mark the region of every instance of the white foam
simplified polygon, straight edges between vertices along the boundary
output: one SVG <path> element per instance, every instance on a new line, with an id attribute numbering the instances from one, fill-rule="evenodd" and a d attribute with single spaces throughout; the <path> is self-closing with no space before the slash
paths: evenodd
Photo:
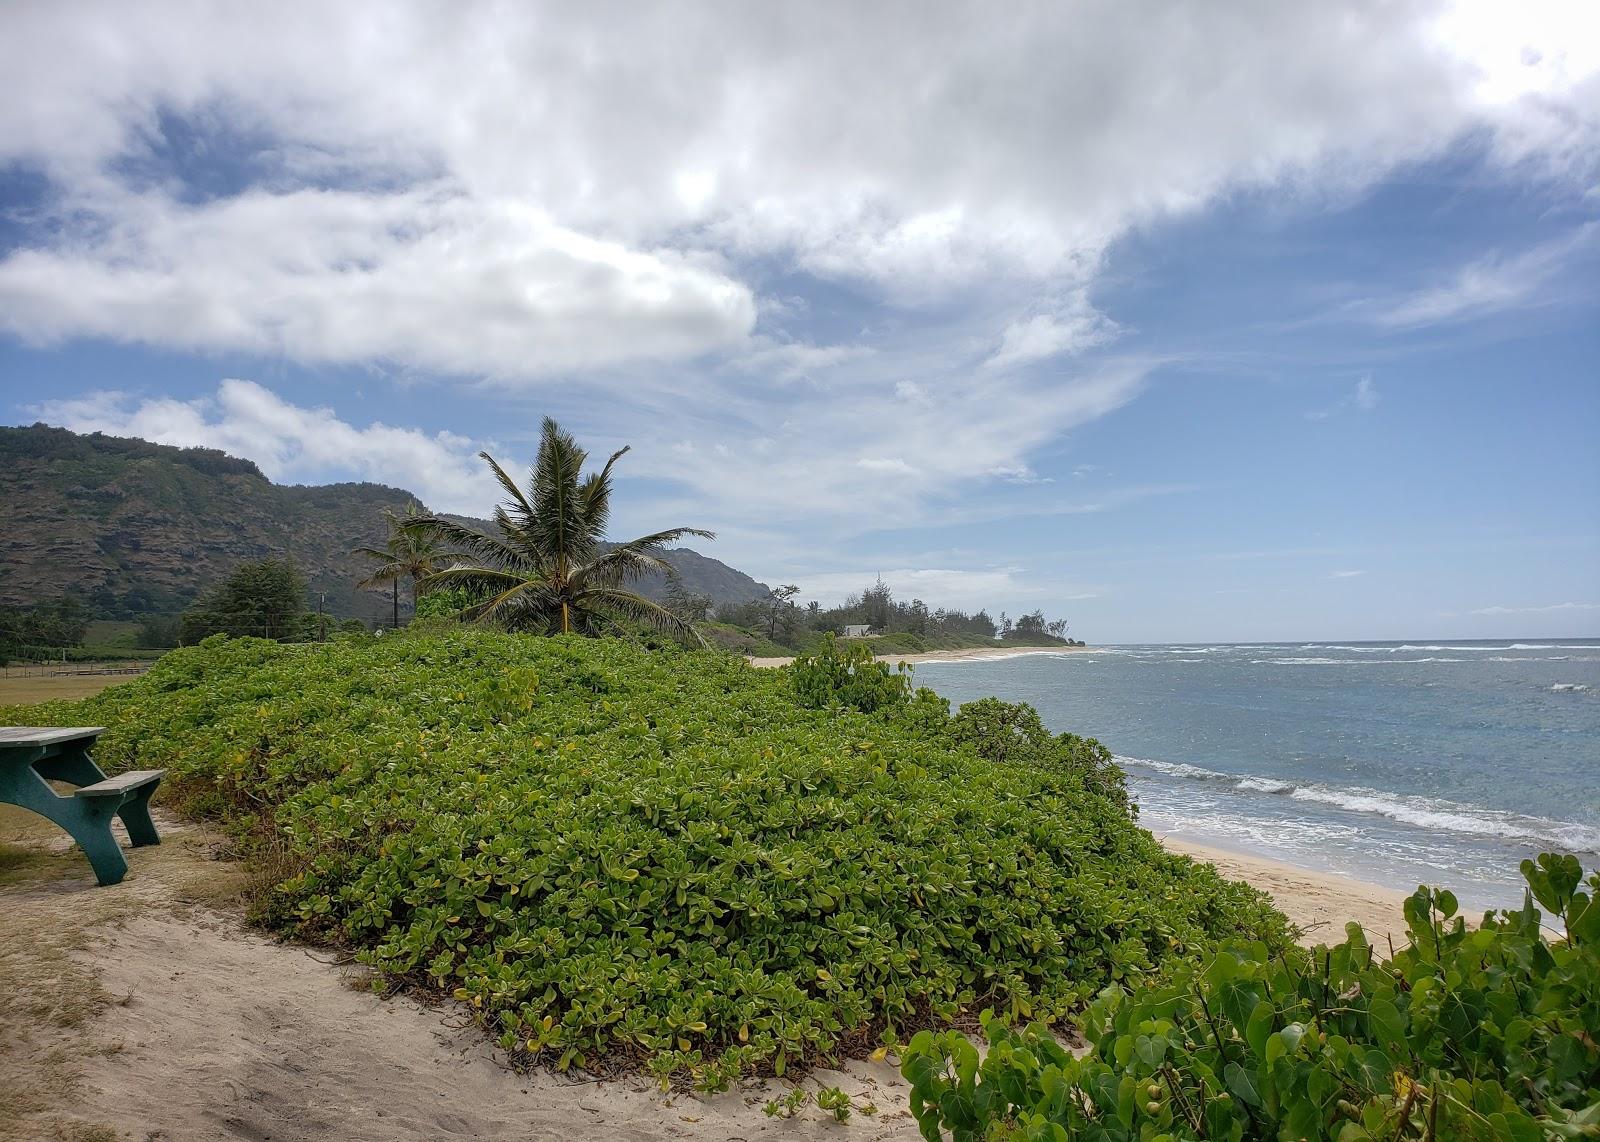
<path id="1" fill-rule="evenodd" d="M 1307 644 L 1300 646 L 1301 650 L 1331 650 L 1371 654 L 1390 654 L 1404 652 L 1485 652 L 1563 650 L 1597 650 L 1600 646 L 1565 644 L 1527 644 L 1519 643 L 1491 646 L 1451 644 L 1408 644 L 1389 646 L 1366 646 L 1323 644 Z"/>
<path id="2" fill-rule="evenodd" d="M 1448 663 L 1463 663 L 1475 660 L 1468 659 L 1443 657 L 1433 657 L 1398 659 L 1363 660 L 1357 659 L 1337 659 L 1321 657 L 1286 657 L 1288 658 L 1252 659 L 1250 664 L 1310 665 L 1368 666 L 1373 665 Z"/>
<path id="3" fill-rule="evenodd" d="M 1549 688 L 1553 692 L 1586 692 L 1591 690 L 1590 684 L 1576 683 L 1556 683 Z"/>
<path id="4" fill-rule="evenodd" d="M 1290 793 L 1294 788 L 1292 783 L 1267 778 L 1251 777 L 1243 777 L 1237 783 L 1237 787 L 1242 790 L 1275 794 Z"/>
<path id="5" fill-rule="evenodd" d="M 1208 782 L 1238 791 L 1288 797 L 1293 800 L 1330 806 L 1348 812 L 1375 815 L 1425 829 L 1501 839 L 1575 852 L 1600 853 L 1600 828 L 1564 821 L 1455 803 L 1440 799 L 1391 793 L 1359 787 L 1338 787 L 1315 783 L 1300 784 L 1264 776 L 1223 773 L 1192 765 L 1118 756 L 1115 760 L 1122 766 L 1152 770 L 1170 777 Z"/>

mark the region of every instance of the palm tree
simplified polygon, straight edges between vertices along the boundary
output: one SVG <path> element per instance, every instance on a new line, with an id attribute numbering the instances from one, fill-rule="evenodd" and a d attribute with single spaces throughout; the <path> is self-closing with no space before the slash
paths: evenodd
<path id="1" fill-rule="evenodd" d="M 658 553 L 687 536 L 715 538 L 710 531 L 684 527 L 667 529 L 610 547 L 602 543 L 610 511 L 612 468 L 630 448 L 613 453 L 599 472 L 580 475 L 588 453 L 552 419 L 545 417 L 537 456 L 525 488 L 520 487 L 486 451 L 480 454 L 510 499 L 494 510 L 495 534 L 484 534 L 440 516 L 419 517 L 410 526 L 463 553 L 462 561 L 429 577 L 428 585 L 463 587 L 484 601 L 468 609 L 473 618 L 511 630 L 596 635 L 620 618 L 631 619 L 698 643 L 703 642 L 692 624 L 670 610 L 627 589 L 624 585 L 649 572 L 672 573 Z"/>
<path id="2" fill-rule="evenodd" d="M 387 584 L 391 587 L 393 627 L 399 627 L 399 586 L 402 579 L 410 579 L 414 608 L 424 590 L 424 581 L 438 570 L 437 564 L 441 557 L 441 544 L 434 536 L 414 526 L 420 520 L 433 518 L 413 502 L 402 515 L 386 507 L 383 514 L 389 525 L 389 537 L 384 547 L 358 547 L 352 552 L 374 562 L 377 567 L 357 585 L 362 588 L 373 588 Z"/>

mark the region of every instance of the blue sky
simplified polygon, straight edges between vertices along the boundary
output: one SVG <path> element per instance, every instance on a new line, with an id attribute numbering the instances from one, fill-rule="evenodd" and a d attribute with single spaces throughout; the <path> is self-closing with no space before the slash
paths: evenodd
<path id="1" fill-rule="evenodd" d="M 526 461 L 542 415 L 554 415 L 598 452 L 624 444 L 618 532 L 689 523 L 720 533 L 705 550 L 762 579 L 832 602 L 881 574 L 901 595 L 996 613 L 1043 608 L 1092 641 L 1588 636 L 1600 633 L 1600 28 L 1593 4 L 1351 3 L 1337 5 L 1092 3 L 991 9 L 977 5 L 691 5 L 669 11 L 341 6 L 224 11 L 175 6 L 15 5 L 0 13 L 0 60 L 14 94 L 0 110 L 0 418 L 226 448 L 286 483 L 368 478 L 412 489 L 434 508 L 485 514 L 494 497 L 475 452 Z"/>

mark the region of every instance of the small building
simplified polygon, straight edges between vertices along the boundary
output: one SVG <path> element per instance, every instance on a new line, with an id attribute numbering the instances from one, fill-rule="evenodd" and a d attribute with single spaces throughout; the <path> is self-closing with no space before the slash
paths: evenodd
<path id="1" fill-rule="evenodd" d="M 868 637 L 870 633 L 870 626 L 866 624 L 857 624 L 853 625 L 845 625 L 842 630 L 843 638 L 861 638 Z"/>

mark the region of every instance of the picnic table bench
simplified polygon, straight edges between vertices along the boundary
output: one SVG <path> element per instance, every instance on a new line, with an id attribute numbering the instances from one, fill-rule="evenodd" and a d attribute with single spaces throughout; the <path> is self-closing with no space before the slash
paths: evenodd
<path id="1" fill-rule="evenodd" d="M 18 805 L 48 818 L 70 834 L 87 856 L 100 886 L 116 884 L 124 878 L 128 864 L 112 831 L 112 817 L 121 816 L 134 847 L 159 844 L 159 836 L 149 813 L 149 801 L 165 770 L 140 770 L 109 777 L 91 760 L 90 750 L 103 728 L 0 727 L 0 802 Z M 49 785 L 50 780 L 77 786 L 71 795 L 60 795 Z"/>

